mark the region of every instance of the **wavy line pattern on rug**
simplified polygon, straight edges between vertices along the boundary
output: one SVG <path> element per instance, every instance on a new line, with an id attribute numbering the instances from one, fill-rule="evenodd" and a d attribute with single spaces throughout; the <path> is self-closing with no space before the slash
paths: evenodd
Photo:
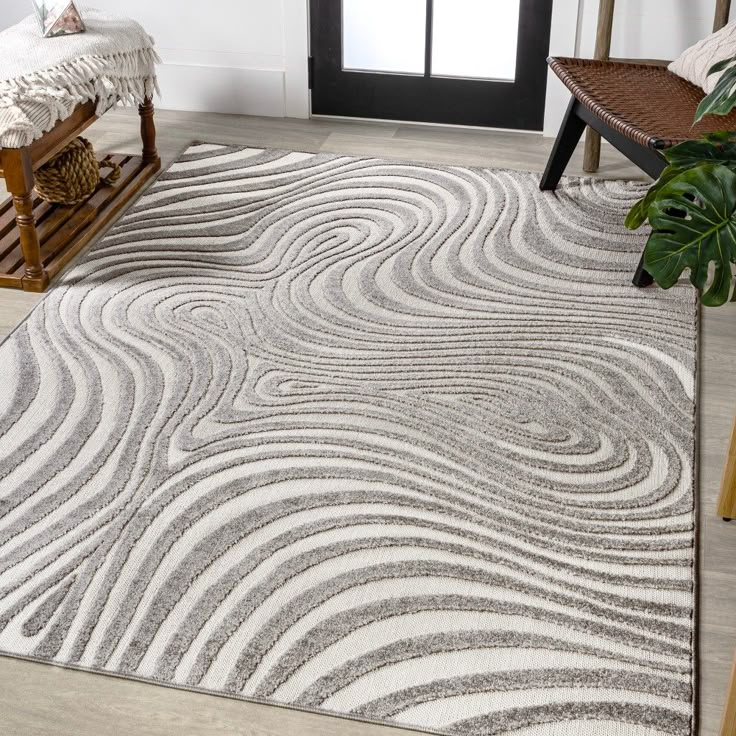
<path id="1" fill-rule="evenodd" d="M 444 733 L 531 736 L 692 736 L 693 718 L 695 295 L 690 288 L 636 290 L 629 284 L 644 238 L 622 227 L 624 214 L 646 185 L 570 178 L 554 194 L 538 192 L 538 175 L 206 144 L 193 145 L 0 347 L 0 650 L 8 654 Z"/>

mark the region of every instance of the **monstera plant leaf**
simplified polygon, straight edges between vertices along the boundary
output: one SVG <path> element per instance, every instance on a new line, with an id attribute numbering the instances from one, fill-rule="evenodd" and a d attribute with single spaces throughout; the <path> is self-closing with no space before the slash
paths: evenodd
<path id="1" fill-rule="evenodd" d="M 730 57 L 712 66 L 708 71 L 708 75 L 723 72 L 714 88 L 701 102 L 696 111 L 695 123 L 699 122 L 706 114 L 727 115 L 736 104 L 736 57 Z"/>
<path id="2" fill-rule="evenodd" d="M 708 133 L 697 139 L 685 141 L 661 152 L 670 165 L 684 169 L 706 162 L 722 163 L 729 162 L 736 167 L 736 132 L 720 131 L 713 133 Z"/>
<path id="3" fill-rule="evenodd" d="M 666 183 L 660 190 L 649 209 L 649 220 L 653 230 L 645 248 L 645 268 L 662 288 L 669 288 L 675 284 L 684 270 L 690 269 L 690 282 L 702 292 L 702 303 L 709 306 L 718 306 L 727 301 L 734 281 L 731 264 L 736 264 L 736 174 L 726 165 L 709 163 L 691 168 Z M 713 277 L 708 285 L 710 263 L 714 263 Z"/>
<path id="4" fill-rule="evenodd" d="M 723 131 L 709 134 L 699 139 L 685 142 L 662 152 L 668 165 L 643 198 L 632 207 L 626 218 L 626 226 L 635 230 L 648 220 L 653 228 L 645 249 L 644 267 L 661 287 L 668 288 L 674 285 L 685 270 L 689 270 L 691 283 L 700 290 L 702 303 L 711 306 L 721 305 L 729 299 L 736 301 L 733 267 L 736 262 L 736 132 Z M 701 101 L 696 113 L 695 124 L 708 114 L 726 115 L 736 107 L 736 55 L 711 67 L 709 74 L 722 72 L 712 92 Z"/>
<path id="5" fill-rule="evenodd" d="M 724 131 L 707 134 L 701 138 L 680 143 L 662 152 L 668 164 L 656 182 L 650 187 L 645 196 L 633 206 L 626 217 L 625 226 L 631 229 L 638 229 L 648 218 L 649 209 L 659 193 L 666 184 L 685 171 L 696 166 L 711 162 L 722 163 L 736 170 L 736 133 Z"/>
<path id="6" fill-rule="evenodd" d="M 643 198 L 636 202 L 632 207 L 628 213 L 625 220 L 625 226 L 630 229 L 637 229 L 643 225 L 647 220 L 649 216 L 649 211 L 658 194 L 667 183 L 678 176 L 687 169 L 671 165 L 668 165 L 663 171 L 660 176 L 649 189 Z"/>

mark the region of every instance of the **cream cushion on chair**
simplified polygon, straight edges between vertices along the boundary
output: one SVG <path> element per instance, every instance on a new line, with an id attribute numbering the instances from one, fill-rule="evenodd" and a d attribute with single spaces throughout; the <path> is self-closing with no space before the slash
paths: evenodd
<path id="1" fill-rule="evenodd" d="M 712 91 L 720 76 L 718 73 L 708 76 L 708 70 L 715 64 L 725 59 L 736 55 L 736 23 L 729 23 L 723 28 L 688 48 L 674 61 L 667 67 L 670 71 L 700 87 L 708 94 Z"/>

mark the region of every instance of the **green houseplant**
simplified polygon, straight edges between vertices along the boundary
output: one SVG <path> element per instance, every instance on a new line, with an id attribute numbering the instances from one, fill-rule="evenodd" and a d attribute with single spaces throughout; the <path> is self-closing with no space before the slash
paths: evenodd
<path id="1" fill-rule="evenodd" d="M 652 229 L 645 248 L 645 268 L 662 288 L 669 288 L 677 282 L 684 270 L 689 269 L 691 282 L 701 293 L 702 304 L 716 307 L 729 300 L 736 301 L 736 277 L 731 266 L 736 263 L 736 132 L 722 131 L 676 145 L 662 152 L 668 165 L 643 198 L 634 205 L 626 219 L 626 227 L 637 229 L 648 221 Z M 726 115 L 736 106 L 736 56 L 713 65 L 708 74 L 723 72 L 712 92 L 703 99 L 696 112 L 695 124 L 707 114 Z"/>

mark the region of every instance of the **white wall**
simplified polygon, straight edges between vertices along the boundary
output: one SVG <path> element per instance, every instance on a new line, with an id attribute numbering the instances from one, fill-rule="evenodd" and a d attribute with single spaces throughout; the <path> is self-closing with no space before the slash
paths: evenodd
<path id="1" fill-rule="evenodd" d="M 194 3 L 174 3 L 170 0 L 126 0 L 123 10 L 119 0 L 90 0 L 96 7 L 124 13 L 139 20 L 155 39 L 164 64 L 159 70 L 163 97 L 156 105 L 165 108 L 295 117 L 308 117 L 308 99 L 306 63 L 308 43 L 307 0 L 206 0 L 206 12 L 199 11 Z M 674 58 L 687 46 L 711 32 L 715 0 L 617 0 L 611 54 L 631 58 Z M 554 0 L 550 54 L 592 56 L 599 0 Z M 550 72 L 544 130 L 546 135 L 555 135 L 569 97 L 563 85 Z M 10 25 L 29 13 L 30 0 L 0 0 L 0 29 Z"/>
<path id="2" fill-rule="evenodd" d="M 100 9 L 127 15 L 139 21 L 154 38 L 164 64 L 158 69 L 162 98 L 155 103 L 162 108 L 225 112 L 273 116 L 308 117 L 307 62 L 307 0 L 208 0 L 201 6 L 194 3 L 175 3 L 171 0 L 127 0 L 122 4 L 117 0 L 90 0 L 91 5 Z M 0 29 L 13 24 L 31 12 L 30 0 L 0 0 Z"/>
<path id="3" fill-rule="evenodd" d="M 612 56 L 627 58 L 673 59 L 687 47 L 712 32 L 715 0 L 616 0 L 612 40 Z M 580 55 L 593 57 L 598 8 L 598 0 L 581 0 L 581 22 Z"/>
<path id="4" fill-rule="evenodd" d="M 550 55 L 561 56 L 574 56 L 577 52 L 579 40 L 581 4 L 585 0 L 554 0 L 550 41 Z M 544 135 L 555 135 L 563 118 L 569 99 L 569 94 L 564 86 L 553 73 L 549 70 L 545 108 Z"/>

